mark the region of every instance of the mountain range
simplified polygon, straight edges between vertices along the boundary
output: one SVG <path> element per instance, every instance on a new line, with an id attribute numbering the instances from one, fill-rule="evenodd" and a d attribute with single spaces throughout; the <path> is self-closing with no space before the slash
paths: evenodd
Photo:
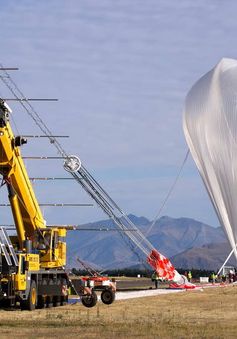
<path id="1" fill-rule="evenodd" d="M 170 258 L 175 267 L 184 268 L 208 269 L 215 270 L 219 268 L 223 263 L 230 251 L 230 247 L 228 243 L 225 235 L 221 227 L 216 228 L 190 218 L 173 218 L 166 216 L 161 217 L 154 225 L 148 234 L 147 233 L 152 223 L 148 218 L 129 215 L 130 220 L 134 223 L 153 245 L 158 250 L 163 254 Z M 112 220 L 103 220 L 96 222 L 80 226 L 83 230 L 68 232 L 67 241 L 67 250 L 68 256 L 67 260 L 69 268 L 82 268 L 77 259 L 78 257 L 87 265 L 99 269 L 115 269 L 136 266 L 142 261 L 146 261 L 145 255 L 141 253 L 135 254 L 131 249 L 131 244 L 128 240 L 125 233 L 115 231 L 116 227 Z M 98 231 L 98 229 L 108 229 L 108 231 Z M 232 259 L 232 265 L 236 261 Z M 84 230 L 89 227 L 90 231 Z"/>

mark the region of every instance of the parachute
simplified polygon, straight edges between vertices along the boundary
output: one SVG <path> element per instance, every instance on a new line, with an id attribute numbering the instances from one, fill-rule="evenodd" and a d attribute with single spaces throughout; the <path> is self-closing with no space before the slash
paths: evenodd
<path id="1" fill-rule="evenodd" d="M 224 58 L 215 67 L 196 82 L 187 95 L 185 105 L 183 120 L 183 124 L 184 132 L 188 146 L 207 190 L 220 222 L 224 229 L 237 260 L 237 252 L 236 248 L 237 238 L 237 60 Z"/>

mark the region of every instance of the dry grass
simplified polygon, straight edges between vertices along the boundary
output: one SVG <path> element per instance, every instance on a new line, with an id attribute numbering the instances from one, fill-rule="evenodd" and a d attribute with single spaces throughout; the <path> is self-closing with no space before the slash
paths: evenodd
<path id="1" fill-rule="evenodd" d="M 0 311 L 1 322 L 0 323 L 1 331 L 0 338 L 22 337 L 27 338 L 55 338 L 72 337 L 93 338 L 98 336 L 104 338 L 129 338 L 133 337 L 148 338 L 237 338 L 237 286 L 233 287 L 229 287 L 213 288 L 188 292 L 151 297 L 118 301 L 109 306 L 100 303 L 92 309 L 88 309 L 79 304 L 51 309 L 37 310 L 33 312 L 21 311 Z"/>

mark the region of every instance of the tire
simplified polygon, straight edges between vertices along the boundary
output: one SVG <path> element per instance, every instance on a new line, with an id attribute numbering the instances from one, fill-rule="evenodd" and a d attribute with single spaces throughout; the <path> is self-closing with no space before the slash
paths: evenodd
<path id="1" fill-rule="evenodd" d="M 10 306 L 10 300 L 8 299 L 4 299 L 0 301 L 0 308 L 9 308 Z"/>
<path id="2" fill-rule="evenodd" d="M 48 308 L 52 308 L 53 306 L 53 296 L 47 296 L 46 299 L 46 307 Z"/>
<path id="3" fill-rule="evenodd" d="M 61 304 L 61 300 L 60 296 L 54 296 L 53 299 L 53 306 L 56 307 L 60 306 Z"/>
<path id="4" fill-rule="evenodd" d="M 97 295 L 93 290 L 91 295 L 82 296 L 81 298 L 82 304 L 86 307 L 90 308 L 95 306 L 97 302 Z"/>
<path id="5" fill-rule="evenodd" d="M 46 298 L 46 307 L 48 308 L 52 308 L 53 306 L 53 295 L 48 295 Z M 54 283 L 53 279 L 50 279 L 48 283 L 49 286 L 53 286 L 54 284 Z"/>
<path id="6" fill-rule="evenodd" d="M 42 309 L 42 308 L 46 308 L 46 296 L 44 295 L 38 295 L 37 308 Z M 47 279 L 44 278 L 42 281 L 42 286 L 47 286 Z"/>
<path id="7" fill-rule="evenodd" d="M 36 284 L 34 280 L 32 280 L 29 293 L 27 300 L 21 301 L 21 309 L 23 310 L 27 310 L 31 311 L 35 310 L 37 303 L 37 289 Z"/>
<path id="8" fill-rule="evenodd" d="M 42 309 L 46 307 L 46 305 L 45 298 L 42 296 L 38 296 L 37 307 L 38 309 Z"/>
<path id="9" fill-rule="evenodd" d="M 54 295 L 53 298 L 53 306 L 56 307 L 61 306 L 61 296 L 58 295 Z M 60 289 L 61 284 L 61 280 L 59 279 L 57 279 L 56 283 L 57 287 L 59 287 Z"/>
<path id="10" fill-rule="evenodd" d="M 108 305 L 113 303 L 115 299 L 115 292 L 110 289 L 108 289 L 104 290 L 101 294 L 101 299 L 103 303 Z"/>
<path id="11" fill-rule="evenodd" d="M 62 306 L 66 306 L 68 303 L 68 297 L 66 296 L 61 296 L 60 305 Z"/>

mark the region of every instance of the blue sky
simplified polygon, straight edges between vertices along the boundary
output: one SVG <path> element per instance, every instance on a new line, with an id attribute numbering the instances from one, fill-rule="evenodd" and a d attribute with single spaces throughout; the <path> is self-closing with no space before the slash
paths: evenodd
<path id="1" fill-rule="evenodd" d="M 193 83 L 211 68 L 223 57 L 236 57 L 236 23 L 237 1 L 146 0 L 122 0 L 118 1 L 106 0 L 54 0 L 34 1 L 0 0 L 1 44 L 0 62 L 7 66 L 21 68 L 11 75 L 27 97 L 50 97 L 59 99 L 59 103 L 35 103 L 35 107 L 54 134 L 70 135 L 70 139 L 60 141 L 68 152 L 79 156 L 86 167 L 126 212 L 154 218 L 177 174 L 187 149 L 182 130 L 182 113 L 185 97 Z M 188 216 L 216 226 L 219 224 L 193 162 L 190 158 L 178 183 L 162 214 L 177 217 Z M 40 202 L 91 202 L 78 185 L 69 182 L 35 183 L 35 189 Z M 44 213 L 48 223 L 82 223 L 95 220 L 104 216 L 97 208 L 65 209 L 45 208 Z M 28 161 L 27 166 L 31 176 L 64 176 L 61 162 L 38 162 Z M 14 110 L 13 118 L 19 132 L 25 134 L 40 133 L 18 105 L 10 104 Z M 55 149 L 42 139 L 38 141 L 30 140 L 23 150 L 24 155 L 55 155 Z M 6 90 L 0 83 L 0 95 L 7 96 Z M 2 194 L 0 198 L 1 202 L 6 201 L 6 195 Z"/>

